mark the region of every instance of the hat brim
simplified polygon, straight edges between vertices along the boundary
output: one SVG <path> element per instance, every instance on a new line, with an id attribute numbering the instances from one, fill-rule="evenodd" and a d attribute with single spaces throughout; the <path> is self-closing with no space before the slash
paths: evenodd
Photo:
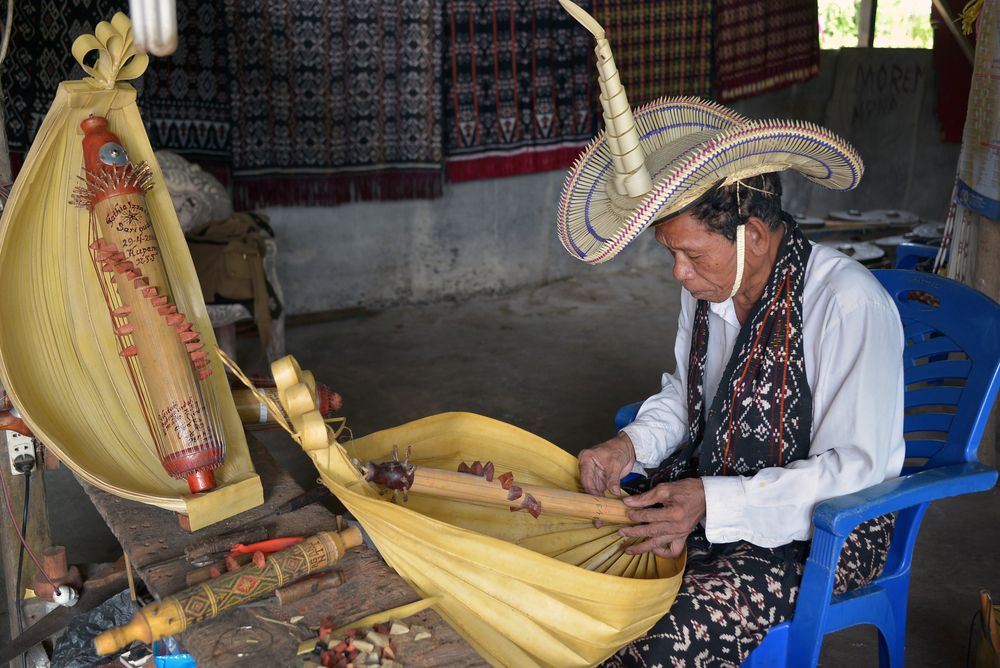
<path id="1" fill-rule="evenodd" d="M 835 133 L 810 123 L 789 121 L 750 121 L 718 104 L 690 98 L 676 98 L 657 101 L 634 112 L 653 187 L 645 196 L 631 200 L 617 196 L 611 183 L 614 176 L 611 153 L 603 131 L 582 154 L 565 181 L 558 214 L 558 231 L 561 242 L 570 254 L 593 265 L 610 260 L 654 221 L 680 211 L 721 181 L 729 182 L 765 173 L 794 169 L 813 182 L 835 190 L 849 190 L 857 186 L 863 173 L 863 164 L 855 150 Z"/>

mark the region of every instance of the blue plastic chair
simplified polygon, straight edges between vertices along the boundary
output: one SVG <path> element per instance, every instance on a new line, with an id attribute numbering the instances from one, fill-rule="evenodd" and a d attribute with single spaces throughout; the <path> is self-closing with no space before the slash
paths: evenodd
<path id="1" fill-rule="evenodd" d="M 923 244 L 913 243 L 903 243 L 896 247 L 894 268 L 904 270 L 916 270 L 919 263 L 927 259 L 935 259 L 940 248 Z"/>
<path id="2" fill-rule="evenodd" d="M 903 668 L 907 605 L 913 550 L 921 521 L 931 501 L 991 489 L 997 481 L 997 472 L 977 462 L 976 451 L 1000 385 L 1000 305 L 981 293 L 949 279 L 916 271 L 883 270 L 873 272 L 897 303 L 907 340 L 904 356 L 906 390 L 904 428 L 907 460 L 902 476 L 861 491 L 819 503 L 813 513 L 814 534 L 793 618 L 772 628 L 760 646 L 742 663 L 744 668 L 817 665 L 824 635 L 856 625 L 875 625 L 879 632 L 879 666 Z M 838 559 L 847 536 L 863 521 L 892 512 L 897 513 L 894 535 L 883 574 L 865 587 L 838 596 L 832 593 Z M 615 419 L 619 429 L 635 419 L 640 403 L 620 408 Z"/>

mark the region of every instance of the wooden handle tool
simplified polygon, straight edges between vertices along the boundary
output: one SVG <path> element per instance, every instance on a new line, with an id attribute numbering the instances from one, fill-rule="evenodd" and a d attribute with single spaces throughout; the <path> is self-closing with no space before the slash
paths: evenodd
<path id="1" fill-rule="evenodd" d="M 128 624 L 102 633 L 94 640 L 97 655 L 107 655 L 137 640 L 148 645 L 163 637 L 181 632 L 193 624 L 212 618 L 222 611 L 266 596 L 285 585 L 312 573 L 327 569 L 344 555 L 347 550 L 361 544 L 362 536 L 358 529 L 350 528 L 342 532 L 321 532 L 296 545 L 268 557 L 263 567 L 249 565 L 207 582 L 202 583 L 141 609 Z"/>
<path id="2" fill-rule="evenodd" d="M 365 479 L 393 491 L 394 500 L 396 491 L 401 491 L 405 502 L 409 493 L 414 493 L 495 506 L 508 507 L 511 511 L 524 510 L 536 518 L 543 512 L 574 518 L 598 520 L 606 524 L 635 525 L 627 516 L 628 509 L 622 500 L 543 486 L 517 484 L 511 472 L 497 474 L 491 461 L 484 464 L 475 461 L 472 466 L 463 464 L 457 472 L 409 464 L 410 451 L 403 462 L 399 460 L 398 451 L 394 448 L 392 461 L 382 463 L 366 462 L 365 467 Z"/>

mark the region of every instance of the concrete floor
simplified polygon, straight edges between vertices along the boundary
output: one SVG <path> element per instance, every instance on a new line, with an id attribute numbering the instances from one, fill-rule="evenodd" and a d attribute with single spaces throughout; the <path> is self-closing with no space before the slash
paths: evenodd
<path id="1" fill-rule="evenodd" d="M 618 406 L 644 397 L 658 389 L 660 372 L 672 368 L 671 354 L 678 304 L 678 288 L 666 266 L 651 271 L 595 269 L 579 277 L 518 293 L 463 302 L 397 308 L 364 317 L 293 328 L 288 331 L 288 349 L 320 380 L 343 394 L 350 425 L 357 436 L 439 412 L 457 410 L 476 412 L 518 425 L 575 452 L 612 435 L 611 417 Z M 907 666 L 926 668 L 964 665 L 968 632 L 980 587 L 1000 595 L 1000 576 L 992 553 L 1000 546 L 1000 491 L 938 503 L 928 511 L 916 553 L 909 613 Z M 64 469 L 46 474 L 53 540 L 68 546 L 74 562 L 108 561 L 118 555 L 117 545 L 70 474 Z M 824 645 L 823 666 L 877 665 L 877 645 L 874 630 L 856 629 L 829 636 Z M 267 433 L 261 439 L 302 484 L 311 486 L 316 479 L 310 463 L 292 442 L 278 433 Z M 263 367 L 255 338 L 239 341 L 244 367 Z"/>

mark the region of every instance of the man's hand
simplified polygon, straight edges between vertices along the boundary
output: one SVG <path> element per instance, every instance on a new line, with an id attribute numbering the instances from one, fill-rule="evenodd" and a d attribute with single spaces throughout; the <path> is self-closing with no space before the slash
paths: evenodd
<path id="1" fill-rule="evenodd" d="M 652 551 L 659 556 L 667 558 L 678 557 L 683 550 L 688 535 L 705 515 L 706 507 L 703 483 L 698 477 L 669 483 L 662 483 L 642 494 L 625 498 L 624 503 L 629 509 L 628 518 L 641 524 L 620 529 L 618 534 L 628 537 L 647 538 L 647 540 L 627 548 L 625 553 L 636 554 Z M 663 508 L 651 508 L 657 504 L 662 504 Z"/>
<path id="2" fill-rule="evenodd" d="M 581 482 L 586 492 L 593 495 L 603 496 L 606 489 L 616 495 L 621 496 L 620 480 L 631 471 L 635 461 L 634 447 L 627 434 L 623 432 L 595 447 L 582 450 L 579 455 Z"/>

